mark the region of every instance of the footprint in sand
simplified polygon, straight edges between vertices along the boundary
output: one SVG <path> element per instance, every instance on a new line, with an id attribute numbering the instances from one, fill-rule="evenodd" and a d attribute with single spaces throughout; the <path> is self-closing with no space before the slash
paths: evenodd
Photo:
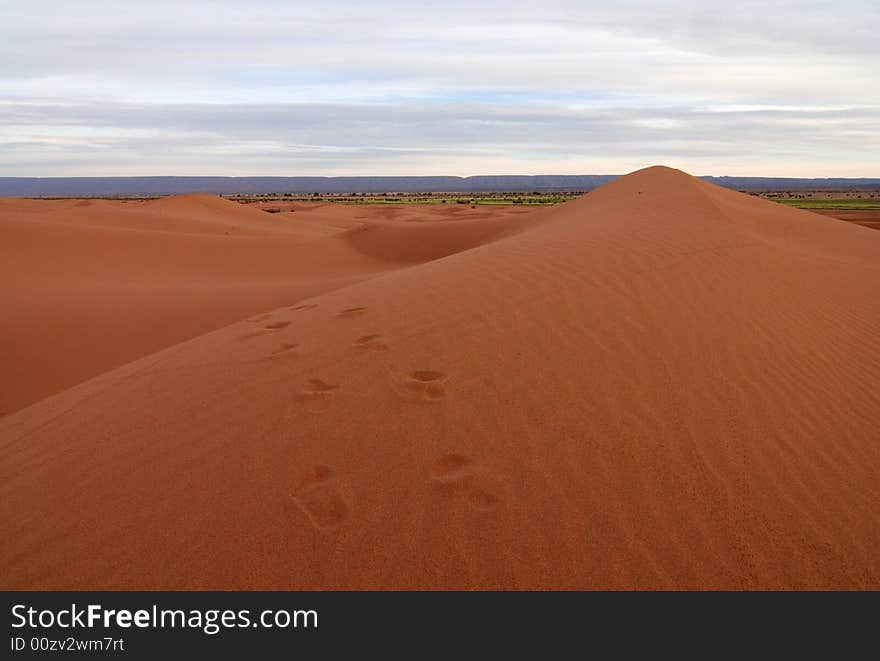
<path id="1" fill-rule="evenodd" d="M 367 312 L 367 307 L 356 307 L 342 310 L 338 312 L 336 316 L 342 318 L 352 318 L 363 315 Z"/>
<path id="2" fill-rule="evenodd" d="M 448 453 L 438 458 L 431 467 L 430 472 L 431 480 L 445 491 L 449 496 L 459 498 L 465 502 L 472 509 L 483 512 L 490 512 L 496 510 L 500 504 L 500 499 L 495 495 L 479 485 L 479 476 L 475 469 L 474 462 L 467 456 L 456 453 Z"/>
<path id="3" fill-rule="evenodd" d="M 382 335 L 374 334 L 361 337 L 355 340 L 353 344 L 356 348 L 366 350 L 383 351 L 388 349 L 388 345 L 380 340 L 381 336 Z"/>
<path id="4" fill-rule="evenodd" d="M 292 350 L 300 345 L 296 343 L 280 343 L 278 347 L 268 356 L 271 358 L 276 357 L 287 354 L 291 354 Z"/>
<path id="5" fill-rule="evenodd" d="M 483 512 L 490 512 L 496 510 L 499 506 L 500 502 L 497 496 L 479 488 L 475 488 L 468 491 L 464 494 L 467 502 L 474 509 Z"/>
<path id="6" fill-rule="evenodd" d="M 448 453 L 437 459 L 431 467 L 430 474 L 433 480 L 445 483 L 450 483 L 458 481 L 473 473 L 473 461 L 468 457 L 460 454 L 452 453 Z"/>
<path id="7" fill-rule="evenodd" d="M 339 528 L 347 518 L 348 512 L 348 507 L 337 486 L 337 477 L 334 470 L 324 465 L 319 465 L 314 467 L 310 473 L 300 484 L 293 495 L 294 502 L 308 517 L 314 527 L 323 532 L 331 532 Z"/>
<path id="8" fill-rule="evenodd" d="M 406 387 L 411 391 L 421 393 L 427 399 L 434 400 L 443 398 L 446 394 L 444 383 L 447 379 L 447 375 L 443 372 L 432 370 L 417 370 L 409 373 L 408 377 L 405 383 Z"/>
<path id="9" fill-rule="evenodd" d="M 313 413 L 322 413 L 328 410 L 335 394 L 334 392 L 339 386 L 331 384 L 319 379 L 311 379 L 305 385 L 302 392 L 296 399 L 306 405 L 309 411 Z"/>
<path id="10" fill-rule="evenodd" d="M 267 332 L 275 332 L 288 326 L 292 323 L 288 321 L 276 321 L 265 325 L 259 330 L 251 331 L 238 336 L 237 336 L 236 340 L 246 340 L 262 336 Z M 260 317 L 249 320 L 253 322 L 264 321 L 272 316 L 268 314 Z"/>

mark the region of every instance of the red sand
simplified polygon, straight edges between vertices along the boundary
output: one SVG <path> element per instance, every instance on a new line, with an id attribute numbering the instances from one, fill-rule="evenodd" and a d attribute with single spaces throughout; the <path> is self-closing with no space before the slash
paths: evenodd
<path id="1" fill-rule="evenodd" d="M 174 198 L 147 204 L 1 201 L 5 411 L 32 404 L 0 419 L 0 586 L 13 589 L 606 588 L 880 588 L 880 233 L 712 186 L 669 168 L 647 168 L 574 201 L 551 209 L 458 220 L 363 222 L 364 207 L 329 207 L 270 215 L 210 197 Z"/>
<path id="2" fill-rule="evenodd" d="M 452 231 L 437 227 L 435 237 L 425 223 L 399 223 L 385 230 L 381 224 L 400 216 L 400 208 L 303 205 L 298 214 L 273 215 L 216 197 L 196 195 L 145 202 L 0 200 L 0 273 L 5 303 L 0 363 L 15 377 L 0 383 L 0 417 L 131 360 L 255 314 L 401 267 L 400 261 L 422 261 L 465 249 L 484 236 L 490 236 L 511 210 L 493 210 L 496 219 L 456 224 Z M 404 220 L 434 219 L 429 209 L 411 210 Z M 340 232 L 346 228 L 361 232 L 350 239 Z"/>
<path id="3" fill-rule="evenodd" d="M 816 210 L 815 213 L 836 218 L 842 220 L 874 229 L 880 229 L 880 210 L 832 210 Z"/>

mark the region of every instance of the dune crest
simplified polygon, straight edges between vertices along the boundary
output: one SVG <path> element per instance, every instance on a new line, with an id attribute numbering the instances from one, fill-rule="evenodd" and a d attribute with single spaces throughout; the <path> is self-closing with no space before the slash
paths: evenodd
<path id="1" fill-rule="evenodd" d="M 656 166 L 622 177 L 573 202 L 503 222 L 414 228 L 369 223 L 364 231 L 347 215 L 341 234 L 305 240 L 297 258 L 313 257 L 315 271 L 286 275 L 288 284 L 315 276 L 333 254 L 335 285 L 286 305 L 255 305 L 249 318 L 139 358 L 0 419 L 0 520 L 8 534 L 0 552 L 5 588 L 102 589 L 307 589 L 880 588 L 880 351 L 880 233 L 715 187 L 676 170 Z M 241 260 L 238 275 L 283 280 L 275 236 Z M 203 265 L 219 274 L 229 267 L 232 250 Z M 231 295 L 217 287 L 218 303 Z"/>

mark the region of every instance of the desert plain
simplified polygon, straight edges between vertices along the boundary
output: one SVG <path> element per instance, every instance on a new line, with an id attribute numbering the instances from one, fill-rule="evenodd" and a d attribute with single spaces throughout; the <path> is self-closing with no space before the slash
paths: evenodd
<path id="1" fill-rule="evenodd" d="M 618 179 L 577 199 L 554 206 L 410 206 L 307 204 L 275 214 L 210 195 L 186 195 L 147 201 L 1 199 L 0 206 L 1 365 L 0 409 L 0 585 L 17 589 L 880 589 L 880 231 L 724 189 L 668 167 L 651 167 Z"/>

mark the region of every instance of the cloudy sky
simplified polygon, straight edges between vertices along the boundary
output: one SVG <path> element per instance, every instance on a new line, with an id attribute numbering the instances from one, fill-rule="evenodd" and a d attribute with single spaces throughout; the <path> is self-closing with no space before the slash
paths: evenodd
<path id="1" fill-rule="evenodd" d="M 0 0 L 0 176 L 151 175 L 563 174 L 620 173 L 660 162 L 701 175 L 880 176 L 880 4 L 879 0 L 791 1 L 634 0 L 510 2 L 415 2 L 114 0 Z"/>

